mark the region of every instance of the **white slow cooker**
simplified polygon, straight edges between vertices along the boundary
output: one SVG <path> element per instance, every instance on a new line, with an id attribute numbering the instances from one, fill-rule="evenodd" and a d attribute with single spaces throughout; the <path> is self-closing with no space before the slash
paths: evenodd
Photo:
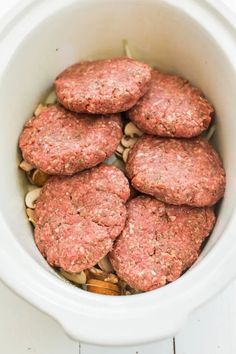
<path id="1" fill-rule="evenodd" d="M 24 298 L 57 320 L 71 337 L 83 342 L 106 345 L 128 345 L 148 342 L 161 339 L 177 332 L 190 313 L 222 289 L 236 274 L 236 126 L 236 33 L 230 13 L 216 1 L 196 0 L 43 0 L 39 1 L 24 1 L 8 16 L 0 27 L 0 158 L 1 162 L 0 181 L 0 276 L 5 283 Z M 112 297 L 88 293 L 62 281 L 47 264 L 38 251 L 33 241 L 32 230 L 26 218 L 24 205 L 25 181 L 17 166 L 19 159 L 17 148 L 18 138 L 24 123 L 31 115 L 35 107 L 50 87 L 56 75 L 69 65 L 82 59 L 91 59 L 118 56 L 122 55 L 122 39 L 127 39 L 135 57 L 166 71 L 180 74 L 202 89 L 216 109 L 217 117 L 216 145 L 223 159 L 227 175 L 226 193 L 220 208 L 217 224 L 197 263 L 178 280 L 160 289 L 133 296 Z"/>

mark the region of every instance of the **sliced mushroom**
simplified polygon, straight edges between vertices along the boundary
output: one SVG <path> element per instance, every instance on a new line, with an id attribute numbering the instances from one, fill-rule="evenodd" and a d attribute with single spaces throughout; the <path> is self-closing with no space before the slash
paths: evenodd
<path id="1" fill-rule="evenodd" d="M 30 164 L 24 160 L 23 159 L 19 166 L 20 168 L 21 169 L 26 172 L 29 172 L 35 168 Z"/>
<path id="2" fill-rule="evenodd" d="M 51 105 L 56 104 L 57 100 L 57 96 L 56 95 L 55 90 L 52 90 L 48 95 L 45 100 L 44 103 L 46 105 Z"/>
<path id="3" fill-rule="evenodd" d="M 35 213 L 33 209 L 27 208 L 26 210 L 26 214 L 27 214 L 29 222 L 30 222 L 34 225 L 32 226 L 35 226 Z"/>
<path id="4" fill-rule="evenodd" d="M 104 257 L 98 262 L 98 266 L 104 271 L 108 273 L 110 273 L 114 272 L 114 268 L 113 268 L 111 263 L 108 257 L 106 256 Z"/>
<path id="5" fill-rule="evenodd" d="M 127 135 L 124 135 L 121 140 L 121 144 L 124 146 L 122 147 L 129 148 L 133 147 L 137 140 L 137 138 L 136 137 L 132 137 Z"/>
<path id="6" fill-rule="evenodd" d="M 88 269 L 88 278 L 91 279 L 91 278 L 94 279 L 102 280 L 108 282 L 114 283 L 118 283 L 119 280 L 117 276 L 111 272 L 108 272 L 104 270 L 95 267 L 91 267 L 93 268 Z M 112 271 L 114 271 L 113 269 L 112 267 Z"/>
<path id="7" fill-rule="evenodd" d="M 31 171 L 26 173 L 27 178 L 30 184 L 34 185 L 34 183 L 32 179 L 32 174 L 34 170 Z"/>
<path id="8" fill-rule="evenodd" d="M 122 157 L 123 152 L 124 150 L 124 148 L 120 143 L 116 149 L 115 153 L 118 157 Z"/>
<path id="9" fill-rule="evenodd" d="M 115 296 L 116 295 L 120 295 L 120 290 L 118 286 L 118 285 L 107 282 L 101 280 L 93 279 L 89 279 L 87 283 L 87 290 L 90 292 L 106 295 L 111 295 Z"/>
<path id="10" fill-rule="evenodd" d="M 122 155 L 124 163 L 125 162 L 126 164 L 128 157 L 128 153 L 129 155 L 130 148 L 126 148 L 123 153 Z"/>
<path id="11" fill-rule="evenodd" d="M 48 175 L 42 171 L 41 171 L 37 169 L 32 173 L 32 174 L 31 178 L 30 178 L 32 182 L 32 184 L 37 185 L 35 186 L 41 187 L 46 183 L 49 177 L 49 175 Z"/>
<path id="12" fill-rule="evenodd" d="M 133 138 L 134 137 L 139 137 L 143 135 L 144 133 L 140 130 L 131 122 L 129 122 L 125 127 L 124 131 L 125 135 L 129 136 Z"/>
<path id="13" fill-rule="evenodd" d="M 34 115 L 37 116 L 46 108 L 43 104 L 39 104 L 36 108 L 34 112 Z"/>
<path id="14" fill-rule="evenodd" d="M 88 269 L 89 274 L 88 277 L 91 278 L 95 278 L 100 280 L 104 280 L 107 276 L 108 275 L 104 270 L 94 267 L 90 267 L 92 268 Z"/>
<path id="15" fill-rule="evenodd" d="M 25 203 L 28 208 L 33 209 L 35 208 L 37 199 L 38 199 L 42 188 L 37 188 L 35 189 L 34 189 L 28 192 L 25 197 Z"/>
<path id="16" fill-rule="evenodd" d="M 86 284 L 87 279 L 84 271 L 82 271 L 78 273 L 71 273 L 66 271 L 62 269 L 60 269 L 60 273 L 63 277 L 72 282 L 76 284 L 82 285 L 80 284 Z"/>

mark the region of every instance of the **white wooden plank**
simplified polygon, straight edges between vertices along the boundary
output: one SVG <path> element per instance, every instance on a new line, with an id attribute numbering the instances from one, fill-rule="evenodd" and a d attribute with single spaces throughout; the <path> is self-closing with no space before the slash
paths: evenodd
<path id="1" fill-rule="evenodd" d="M 130 347 L 103 347 L 93 346 L 85 344 L 81 344 L 80 347 L 80 354 L 174 354 L 173 347 L 173 342 L 172 337 L 171 339 L 162 341 L 157 343 L 153 343 L 140 346 Z"/>
<path id="2" fill-rule="evenodd" d="M 79 354 L 79 344 L 68 338 L 58 323 L 30 305 L 16 295 L 0 282 L 0 353 L 3 354 Z"/>
<path id="3" fill-rule="evenodd" d="M 184 329 L 175 337 L 176 348 L 176 354 L 236 354 L 236 304 L 235 300 L 236 296 L 236 280 L 231 285 L 215 298 L 194 313 L 190 318 Z"/>

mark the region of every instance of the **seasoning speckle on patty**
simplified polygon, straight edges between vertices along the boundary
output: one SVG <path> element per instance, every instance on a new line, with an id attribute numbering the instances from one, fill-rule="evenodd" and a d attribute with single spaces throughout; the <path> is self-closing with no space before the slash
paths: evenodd
<path id="1" fill-rule="evenodd" d="M 67 111 L 62 107 L 57 105 L 46 108 L 37 116 L 32 118 L 25 126 L 19 141 L 19 146 L 22 151 L 22 155 L 27 162 L 46 173 L 53 174 L 69 175 L 94 166 L 102 162 L 113 153 L 118 145 L 122 135 L 122 129 L 121 118 L 119 114 L 115 114 L 107 116 L 100 115 L 96 116 L 78 114 Z"/>
<path id="2" fill-rule="evenodd" d="M 165 74 L 153 69 L 150 89 L 148 91 L 127 114 L 130 120 L 134 122 L 140 129 L 149 134 L 167 137 L 179 137 L 188 138 L 200 135 L 203 131 L 207 129 L 211 121 L 211 116 L 214 111 L 212 106 L 203 96 L 202 92 L 198 89 L 190 85 L 188 81 L 174 75 Z"/>
<path id="3" fill-rule="evenodd" d="M 92 267 L 112 249 L 113 241 L 123 230 L 126 218 L 126 208 L 124 204 L 129 196 L 129 184 L 123 173 L 115 167 L 111 166 L 100 165 L 100 166 L 70 177 L 51 177 L 43 188 L 40 196 L 36 203 L 35 214 L 36 218 L 35 237 L 36 244 L 42 254 L 47 260 L 50 265 L 60 267 L 69 272 L 77 272 Z"/>
<path id="4" fill-rule="evenodd" d="M 199 254 L 201 245 L 204 239 L 208 236 L 214 225 L 215 221 L 215 217 L 211 208 L 194 208 L 186 206 L 176 206 L 165 204 L 151 197 L 145 196 L 139 196 L 128 203 L 127 208 L 128 216 L 125 227 L 121 235 L 116 241 L 110 256 L 111 262 L 119 277 L 137 290 L 146 291 L 155 289 L 177 279 L 182 273 L 194 263 Z"/>
<path id="5" fill-rule="evenodd" d="M 125 111 L 130 108 L 145 94 L 149 87 L 151 76 L 151 69 L 147 64 L 125 57 L 111 59 L 91 61 L 87 61 L 76 64 L 68 68 L 59 75 L 55 81 L 55 87 L 57 96 L 60 103 L 69 110 L 82 113 L 105 114 L 120 112 Z"/>
<path id="6" fill-rule="evenodd" d="M 201 138 L 189 139 L 173 139 L 159 138 L 147 135 L 140 138 L 129 153 L 126 169 L 128 175 L 131 180 L 133 186 L 142 193 L 149 194 L 164 202 L 177 205 L 187 205 L 200 207 L 214 205 L 217 201 L 223 197 L 225 188 L 225 174 L 222 163 L 218 154 L 206 139 Z"/>

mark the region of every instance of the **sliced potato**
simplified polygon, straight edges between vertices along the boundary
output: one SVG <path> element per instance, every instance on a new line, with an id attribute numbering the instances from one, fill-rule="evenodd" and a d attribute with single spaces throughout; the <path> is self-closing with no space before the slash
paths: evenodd
<path id="1" fill-rule="evenodd" d="M 106 295 L 111 295 L 115 296 L 116 295 L 120 295 L 120 290 L 118 286 L 118 285 L 107 282 L 101 280 L 93 279 L 89 279 L 87 283 L 87 290 L 94 293 Z"/>

